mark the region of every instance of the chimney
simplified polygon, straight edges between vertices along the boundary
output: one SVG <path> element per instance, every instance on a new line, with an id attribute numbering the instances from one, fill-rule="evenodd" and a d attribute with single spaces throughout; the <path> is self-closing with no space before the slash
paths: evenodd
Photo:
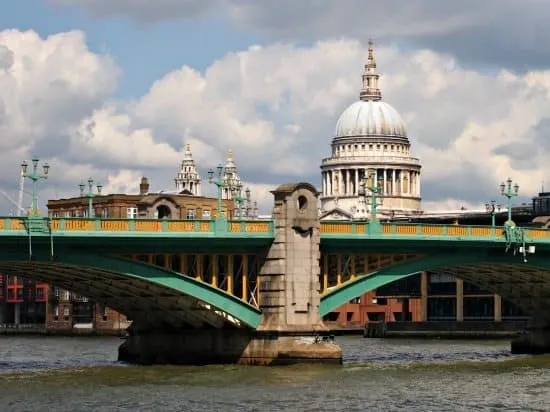
<path id="1" fill-rule="evenodd" d="M 140 195 L 146 195 L 149 191 L 149 183 L 148 178 L 144 176 L 145 177 L 142 177 L 140 185 Z"/>

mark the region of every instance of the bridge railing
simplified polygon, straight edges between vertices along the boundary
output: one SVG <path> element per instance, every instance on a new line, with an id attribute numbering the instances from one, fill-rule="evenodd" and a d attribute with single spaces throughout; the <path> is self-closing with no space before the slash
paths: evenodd
<path id="1" fill-rule="evenodd" d="M 109 219 L 98 218 L 94 219 L 80 218 L 41 218 L 45 228 L 54 232 L 158 232 L 181 233 L 245 233 L 251 235 L 272 235 L 274 228 L 273 221 L 253 220 L 182 220 L 160 219 Z M 25 231 L 29 228 L 31 220 L 36 223 L 38 219 L 28 219 L 24 217 L 0 217 L 0 231 Z"/>
<path id="2" fill-rule="evenodd" d="M 321 235 L 324 237 L 342 237 L 367 236 L 371 235 L 392 237 L 393 236 L 405 237 L 430 238 L 438 237 L 447 238 L 468 238 L 472 239 L 495 238 L 501 239 L 505 238 L 503 226 L 484 226 L 444 224 L 391 223 L 379 223 L 375 225 L 364 222 L 355 222 L 325 221 L 321 223 Z M 523 228 L 526 237 L 533 240 L 550 240 L 550 230 L 535 228 Z"/>

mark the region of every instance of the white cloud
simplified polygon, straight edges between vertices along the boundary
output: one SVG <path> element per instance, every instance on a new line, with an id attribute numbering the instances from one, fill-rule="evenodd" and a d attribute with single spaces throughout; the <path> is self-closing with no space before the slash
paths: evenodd
<path id="1" fill-rule="evenodd" d="M 94 14 L 99 16 L 114 15 L 127 15 L 139 21 L 144 21 L 149 22 L 161 20 L 169 20 L 195 17 L 203 15 L 217 6 L 221 5 L 224 0 L 157 0 L 153 1 L 145 0 L 116 0 L 112 1 L 98 0 L 48 0 L 50 3 L 67 6 L 81 6 L 87 8 Z"/>
<path id="2" fill-rule="evenodd" d="M 207 170 L 225 159 L 227 149 L 232 148 L 242 177 L 250 185 L 264 212 L 268 212 L 271 205 L 270 191 L 282 182 L 307 180 L 318 184 L 320 158 L 327 156 L 337 116 L 358 96 L 361 70 L 366 52 L 359 42 L 349 39 L 319 42 L 307 47 L 284 43 L 254 47 L 222 56 L 202 73 L 186 65 L 158 79 L 144 96 L 133 101 L 112 101 L 118 71 L 109 57 L 94 54 L 87 49 L 82 34 L 74 31 L 42 39 L 32 32 L 0 32 L 0 127 L 3 136 L 11 136 L 1 140 L 0 167 L 17 179 L 17 163 L 35 154 L 52 159 L 52 179 L 58 187 L 57 193 L 74 193 L 80 179 L 89 176 L 102 181 L 111 190 L 136 190 L 140 175 L 151 176 L 154 187 L 170 189 L 185 143 L 190 143 L 204 179 Z M 400 112 L 407 122 L 414 153 L 420 156 L 424 166 L 422 187 L 426 204 L 461 202 L 479 204 L 496 196 L 499 182 L 509 175 L 519 182 L 523 193 L 535 194 L 547 172 L 546 160 L 550 146 L 539 144 L 550 96 L 550 72 L 533 71 L 520 75 L 504 70 L 494 74 L 463 68 L 451 57 L 427 50 L 403 52 L 392 46 L 377 49 L 378 66 L 383 75 L 381 84 L 384 98 Z"/>
<path id="3" fill-rule="evenodd" d="M 13 193 L 18 180 L 18 168 L 21 160 L 30 158 L 36 155 L 49 158 L 65 158 L 71 165 L 72 170 L 79 167 L 65 154 L 68 149 L 67 134 L 71 127 L 96 108 L 102 107 L 106 101 L 115 91 L 119 70 L 109 56 L 98 55 L 88 50 L 82 32 L 74 31 L 52 35 L 43 39 L 35 31 L 4 30 L 0 35 L 0 187 Z M 6 209 L 12 208 L 7 204 Z"/>

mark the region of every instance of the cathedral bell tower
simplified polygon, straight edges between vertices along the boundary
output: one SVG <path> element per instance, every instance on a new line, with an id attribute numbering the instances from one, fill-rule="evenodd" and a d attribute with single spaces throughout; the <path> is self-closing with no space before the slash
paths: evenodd
<path id="1" fill-rule="evenodd" d="M 176 190 L 182 192 L 186 192 L 194 196 L 200 196 L 201 194 L 200 185 L 201 179 L 195 164 L 189 144 L 187 144 L 183 160 L 181 163 L 180 169 L 175 179 Z"/>

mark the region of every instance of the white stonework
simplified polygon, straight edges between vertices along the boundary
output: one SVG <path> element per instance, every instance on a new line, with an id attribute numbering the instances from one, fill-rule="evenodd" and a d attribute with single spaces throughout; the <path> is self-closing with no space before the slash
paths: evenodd
<path id="1" fill-rule="evenodd" d="M 201 192 L 200 187 L 201 179 L 191 152 L 190 145 L 188 144 L 185 151 L 183 160 L 181 163 L 180 169 L 175 179 L 176 190 L 179 192 L 186 192 L 194 196 L 200 196 Z"/>
<path id="2" fill-rule="evenodd" d="M 224 173 L 223 178 L 224 184 L 222 192 L 222 199 L 232 199 L 233 197 L 232 191 L 236 188 L 240 186 L 242 187 L 242 182 L 237 172 L 237 169 L 234 161 L 233 154 L 231 148 L 228 152 L 227 160 L 224 169 Z"/>
<path id="3" fill-rule="evenodd" d="M 381 100 L 382 96 L 378 85 L 379 77 L 377 73 L 373 47 L 369 40 L 368 57 L 362 77 L 362 88 L 360 92 L 360 100 L 351 104 L 339 118 L 331 145 L 332 151 L 331 157 L 323 159 L 321 165 L 322 174 L 321 209 L 322 220 L 347 217 L 364 218 L 370 213 L 370 193 L 367 189 L 367 199 L 359 195 L 362 180 L 371 173 L 381 190 L 378 208 L 379 217 L 401 216 L 420 213 L 421 207 L 420 173 L 421 167 L 420 160 L 411 156 L 411 147 L 403 120 L 394 108 Z"/>

